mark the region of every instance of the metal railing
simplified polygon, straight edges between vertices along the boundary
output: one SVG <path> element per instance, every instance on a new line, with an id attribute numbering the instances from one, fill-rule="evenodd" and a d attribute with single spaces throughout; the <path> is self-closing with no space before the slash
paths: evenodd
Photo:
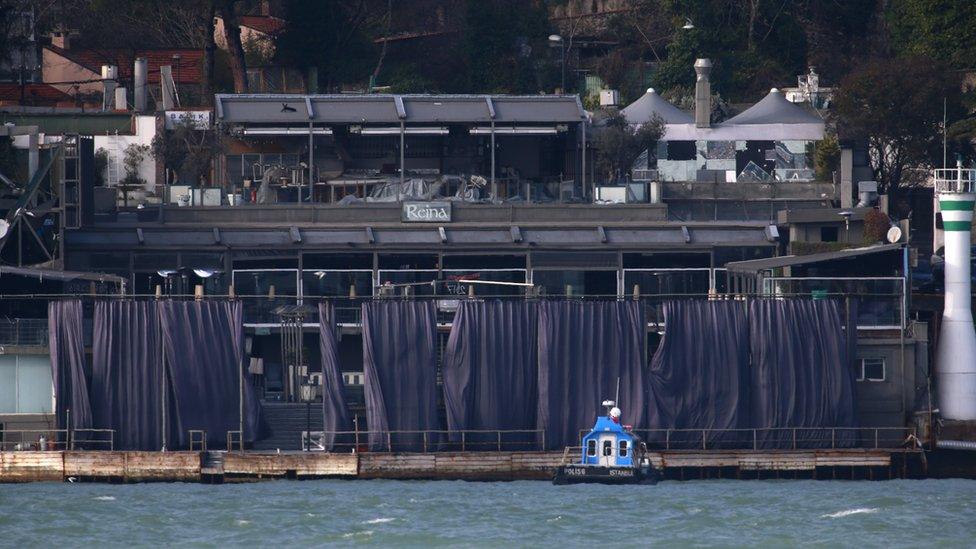
<path id="1" fill-rule="evenodd" d="M 934 185 L 937 193 L 976 193 L 976 170 L 972 169 L 952 168 L 934 170 Z"/>
<path id="2" fill-rule="evenodd" d="M 88 450 L 114 450 L 114 429 L 0 429 L 0 451 Z"/>
<path id="3" fill-rule="evenodd" d="M 649 450 L 699 450 L 704 451 L 717 450 L 784 450 L 829 449 L 916 449 L 918 442 L 915 427 L 783 427 L 777 428 L 711 429 L 637 429 L 632 431 L 642 438 Z M 590 431 L 580 431 L 580 441 Z"/>
<path id="4" fill-rule="evenodd" d="M 39 346 L 48 346 L 48 321 L 45 319 L 29 318 L 5 318 L 0 320 L 0 345 Z"/>
<path id="5" fill-rule="evenodd" d="M 496 451 L 508 450 L 537 451 L 545 448 L 545 430 L 395 430 L 393 431 L 320 431 L 324 437 L 335 437 L 330 451 L 337 452 L 407 452 Z"/>

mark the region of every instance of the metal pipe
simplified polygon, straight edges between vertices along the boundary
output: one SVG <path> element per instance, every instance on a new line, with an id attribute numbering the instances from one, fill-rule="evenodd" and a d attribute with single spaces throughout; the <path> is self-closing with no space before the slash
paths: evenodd
<path id="1" fill-rule="evenodd" d="M 941 439 L 936 441 L 936 447 L 942 449 L 976 451 L 976 441 L 969 441 L 955 440 Z"/>

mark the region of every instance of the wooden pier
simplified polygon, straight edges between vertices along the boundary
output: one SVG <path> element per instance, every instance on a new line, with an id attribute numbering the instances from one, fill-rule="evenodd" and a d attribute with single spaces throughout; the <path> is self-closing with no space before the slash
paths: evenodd
<path id="1" fill-rule="evenodd" d="M 300 479 L 324 478 L 473 480 L 494 481 L 550 479 L 554 468 L 565 460 L 565 452 L 342 453 L 302 452 L 283 453 L 70 451 L 0 451 L 0 483 L 49 481 L 60 482 L 242 482 L 277 478 Z M 739 478 L 887 479 L 924 476 L 924 457 L 919 450 L 896 450 L 832 449 L 828 450 L 730 451 L 670 451 L 649 453 L 652 463 L 662 470 L 666 479 Z"/>

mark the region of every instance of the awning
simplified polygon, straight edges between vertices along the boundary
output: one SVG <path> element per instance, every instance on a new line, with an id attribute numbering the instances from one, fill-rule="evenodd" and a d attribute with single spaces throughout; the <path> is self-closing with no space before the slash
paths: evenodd
<path id="1" fill-rule="evenodd" d="M 799 265 L 803 265 L 828 261 L 841 260 L 898 250 L 902 248 L 904 244 L 896 243 L 849 249 L 837 251 L 804 255 L 792 255 L 770 258 L 735 262 L 731 262 L 726 265 L 729 273 L 748 274 L 754 274 L 762 271 Z"/>
<path id="2" fill-rule="evenodd" d="M 251 124 L 306 125 L 310 123 L 321 125 L 360 124 L 364 125 L 435 124 L 495 123 L 500 124 L 562 124 L 583 122 L 587 116 L 577 95 L 535 95 L 529 96 L 507 95 L 401 95 L 379 94 L 362 95 L 244 94 L 217 94 L 215 107 L 217 120 L 224 123 Z"/>
<path id="3" fill-rule="evenodd" d="M 41 280 L 55 280 L 64 281 L 83 280 L 114 283 L 120 285 L 125 283 L 126 279 L 115 275 L 96 273 L 33 268 L 29 267 L 0 266 L 0 276 L 9 275 L 19 276 Z"/>

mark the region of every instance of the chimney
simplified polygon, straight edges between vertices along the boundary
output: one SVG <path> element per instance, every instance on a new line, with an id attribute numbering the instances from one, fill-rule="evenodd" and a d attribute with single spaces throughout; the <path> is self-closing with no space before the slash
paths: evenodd
<path id="1" fill-rule="evenodd" d="M 57 30 L 51 33 L 51 40 L 52 46 L 62 49 L 67 50 L 70 48 L 70 38 L 68 30 Z"/>
<path id="2" fill-rule="evenodd" d="M 707 59 L 697 59 L 694 65 L 697 77 L 696 79 L 695 100 L 695 125 L 699 128 L 710 128 L 711 100 L 710 82 L 709 78 L 712 65 L 711 61 Z"/>
<path id="3" fill-rule="evenodd" d="M 148 65 L 146 57 L 138 57 L 134 63 L 134 109 L 138 112 L 145 112 L 147 108 L 147 83 Z"/>

